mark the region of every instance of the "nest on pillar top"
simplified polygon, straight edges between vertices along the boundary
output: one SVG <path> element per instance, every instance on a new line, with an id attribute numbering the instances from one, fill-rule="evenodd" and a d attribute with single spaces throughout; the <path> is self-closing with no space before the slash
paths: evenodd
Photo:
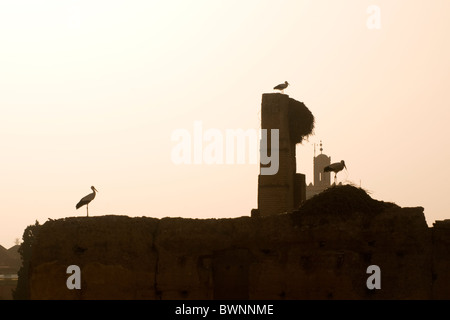
<path id="1" fill-rule="evenodd" d="M 314 130 L 315 119 L 313 115 L 310 110 L 306 107 L 304 103 L 290 98 L 289 101 L 289 131 L 290 137 L 292 142 L 299 143 L 306 139 L 313 134 Z"/>

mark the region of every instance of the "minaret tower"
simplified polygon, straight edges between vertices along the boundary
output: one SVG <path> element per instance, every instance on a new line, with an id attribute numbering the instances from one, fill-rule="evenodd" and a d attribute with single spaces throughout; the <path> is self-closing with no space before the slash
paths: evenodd
<path id="1" fill-rule="evenodd" d="M 330 174 L 329 172 L 324 172 L 324 168 L 329 165 L 330 165 L 331 161 L 331 157 L 329 157 L 322 153 L 323 151 L 323 145 L 321 140 L 320 143 L 320 153 L 317 157 L 315 156 L 313 162 L 314 160 L 314 186 L 319 187 L 327 187 L 331 185 Z"/>

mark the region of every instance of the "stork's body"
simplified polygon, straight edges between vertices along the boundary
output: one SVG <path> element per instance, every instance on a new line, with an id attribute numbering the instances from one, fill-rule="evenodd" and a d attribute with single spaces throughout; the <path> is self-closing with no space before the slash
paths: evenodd
<path id="1" fill-rule="evenodd" d="M 98 192 L 94 186 L 91 186 L 91 188 L 93 192 L 84 197 L 77 203 L 76 208 L 77 209 L 78 209 L 84 205 L 86 205 L 87 209 L 87 216 L 89 216 L 88 213 L 88 204 L 95 198 L 96 194 L 96 192 Z"/>
<path id="2" fill-rule="evenodd" d="M 284 92 L 284 88 L 285 90 L 288 86 L 289 84 L 286 80 L 285 83 L 281 84 L 278 85 L 274 87 L 274 90 L 280 90 L 283 94 Z"/>
<path id="3" fill-rule="evenodd" d="M 343 160 L 340 162 L 334 163 L 329 165 L 324 168 L 324 172 L 334 172 L 335 174 L 335 183 L 336 185 L 337 173 L 341 171 L 345 168 L 346 170 L 346 166 L 344 160 Z"/>

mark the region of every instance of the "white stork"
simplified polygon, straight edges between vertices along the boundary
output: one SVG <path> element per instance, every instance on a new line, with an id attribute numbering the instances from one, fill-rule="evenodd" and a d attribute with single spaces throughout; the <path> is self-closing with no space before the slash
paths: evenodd
<path id="1" fill-rule="evenodd" d="M 343 170 L 344 168 L 347 169 L 345 163 L 343 159 L 341 162 L 334 163 L 329 165 L 324 168 L 324 172 L 334 172 L 335 174 L 335 183 L 336 185 L 337 173 Z"/>
<path id="2" fill-rule="evenodd" d="M 87 216 L 89 216 L 88 213 L 88 204 L 95 198 L 96 194 L 96 192 L 98 192 L 94 186 L 91 186 L 93 193 L 91 193 L 84 197 L 77 203 L 76 208 L 77 209 L 78 209 L 84 205 L 86 205 L 87 209 Z"/>
<path id="3" fill-rule="evenodd" d="M 285 90 L 288 86 L 289 84 L 286 80 L 285 83 L 281 84 L 278 85 L 274 87 L 274 90 L 280 90 L 283 94 L 284 92 L 284 88 Z"/>

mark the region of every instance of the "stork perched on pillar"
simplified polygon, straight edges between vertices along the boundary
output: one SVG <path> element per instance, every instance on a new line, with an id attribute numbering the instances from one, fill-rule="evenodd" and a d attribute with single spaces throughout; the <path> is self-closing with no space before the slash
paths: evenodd
<path id="1" fill-rule="evenodd" d="M 280 90 L 283 94 L 284 92 L 284 88 L 285 90 L 288 86 L 290 84 L 286 81 L 282 84 L 280 84 L 274 87 L 274 90 Z"/>
<path id="2" fill-rule="evenodd" d="M 324 168 L 324 172 L 334 172 L 335 174 L 334 182 L 336 185 L 337 173 L 343 170 L 344 168 L 347 169 L 345 163 L 343 159 L 342 161 L 335 163 L 329 165 Z"/>
<path id="3" fill-rule="evenodd" d="M 84 205 L 86 205 L 87 209 L 87 217 L 89 216 L 88 211 L 88 204 L 95 198 L 96 194 L 96 192 L 98 192 L 94 186 L 91 186 L 91 188 L 93 192 L 84 197 L 77 203 L 76 208 L 77 209 L 78 209 Z"/>

